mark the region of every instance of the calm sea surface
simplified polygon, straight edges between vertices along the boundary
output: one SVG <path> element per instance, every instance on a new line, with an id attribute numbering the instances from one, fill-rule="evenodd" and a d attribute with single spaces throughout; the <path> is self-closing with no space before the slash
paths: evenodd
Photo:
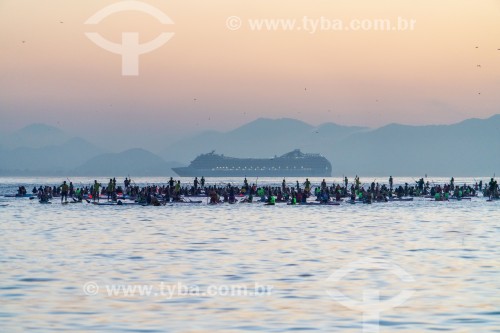
<path id="1" fill-rule="evenodd" d="M 487 202 L 482 196 L 469 201 L 433 202 L 428 199 L 367 205 L 303 206 L 244 204 L 211 206 L 205 205 L 176 205 L 160 207 L 125 206 L 95 206 L 87 203 L 62 205 L 56 200 L 50 205 L 40 205 L 37 200 L 4 198 L 3 194 L 14 194 L 18 185 L 25 184 L 29 192 L 34 185 L 58 185 L 65 179 L 0 178 L 0 332 L 87 332 L 283 332 L 296 331 L 339 332 L 376 332 L 378 318 L 380 332 L 424 332 L 431 331 L 470 332 L 500 332 L 500 202 Z M 164 183 L 166 179 L 135 179 L 136 184 Z M 208 183 L 242 182 L 241 179 L 207 179 Z M 280 183 L 281 179 L 259 179 L 259 184 Z M 94 179 L 75 179 L 75 185 L 88 184 Z M 475 182 L 471 179 L 455 179 L 458 184 Z M 413 183 L 413 178 L 394 180 Z M 432 179 L 437 183 L 449 179 Z"/>

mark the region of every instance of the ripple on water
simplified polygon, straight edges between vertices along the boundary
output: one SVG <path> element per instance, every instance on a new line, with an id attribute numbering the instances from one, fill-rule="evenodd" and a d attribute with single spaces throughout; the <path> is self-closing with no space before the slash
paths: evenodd
<path id="1" fill-rule="evenodd" d="M 493 311 L 491 312 L 481 312 L 477 313 L 478 315 L 493 316 L 500 316 L 500 311 Z"/>
<path id="2" fill-rule="evenodd" d="M 319 330 L 318 328 L 310 327 L 290 327 L 292 328 L 288 328 L 287 331 L 315 331 Z"/>
<path id="3" fill-rule="evenodd" d="M 60 281 L 60 279 L 50 278 L 44 278 L 33 277 L 29 278 L 22 278 L 18 280 L 21 282 L 27 282 L 31 283 L 42 282 L 47 282 Z"/>
<path id="4" fill-rule="evenodd" d="M 478 318 L 454 318 L 449 320 L 449 322 L 450 322 L 462 324 L 476 324 L 488 322 L 486 320 Z"/>
<path id="5" fill-rule="evenodd" d="M 33 330 L 42 333 L 63 331 L 128 332 L 276 332 L 305 331 L 357 333 L 362 331 L 362 313 L 345 308 L 327 295 L 321 282 L 336 271 L 363 258 L 383 258 L 398 265 L 414 278 L 413 282 L 402 282 L 394 273 L 387 277 L 367 269 L 361 274 L 348 274 L 341 280 L 347 294 L 358 300 L 363 299 L 363 287 L 377 285 L 383 303 L 402 289 L 415 290 L 414 296 L 402 306 L 380 314 L 381 332 L 430 331 L 494 332 L 500 325 L 497 291 L 500 287 L 500 273 L 498 269 L 500 204 L 487 206 L 478 198 L 461 210 L 458 205 L 446 206 L 420 201 L 379 205 L 348 205 L 307 208 L 282 206 L 268 209 L 259 204 L 212 207 L 179 207 L 160 209 L 135 207 L 101 209 L 85 204 L 69 209 L 57 204 L 41 207 L 25 201 L 9 201 L 9 206 L 0 210 L 0 327 L 2 332 Z M 273 287 L 270 295 L 254 297 L 201 297 L 190 295 L 170 298 L 146 296 L 107 296 L 105 285 L 150 285 L 151 281 L 168 284 L 199 285 L 204 292 L 208 286 L 243 285 L 253 289 L 254 284 Z M 99 281 L 100 290 L 97 296 L 85 296 L 82 287 L 89 281 Z"/>
<path id="6" fill-rule="evenodd" d="M 242 276 L 236 275 L 225 275 L 221 276 L 223 277 L 227 280 L 234 280 L 232 281 L 238 280 L 242 280 L 243 278 Z"/>

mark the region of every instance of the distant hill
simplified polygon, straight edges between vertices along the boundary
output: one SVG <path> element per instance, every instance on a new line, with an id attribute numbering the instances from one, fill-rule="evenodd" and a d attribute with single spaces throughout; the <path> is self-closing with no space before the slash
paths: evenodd
<path id="1" fill-rule="evenodd" d="M 70 139 L 72 137 L 63 131 L 55 127 L 43 124 L 37 124 L 39 123 L 27 126 L 10 134 L 5 134 L 0 137 L 0 146 L 4 149 L 14 149 L 23 147 L 26 148 L 40 148 L 48 146 L 53 146 L 62 144 Z"/>
<path id="2" fill-rule="evenodd" d="M 60 129 L 55 127 L 43 124 L 33 124 L 9 134 L 4 134 L 0 138 L 0 175 L 53 175 L 66 174 L 69 170 L 74 168 L 89 159 L 103 153 L 103 149 L 92 144 L 81 138 L 72 137 Z"/>
<path id="3" fill-rule="evenodd" d="M 40 124 L 31 125 L 0 138 L 0 175 L 88 175 L 125 176 L 129 174 L 136 176 L 174 176 L 172 167 L 181 166 L 181 163 L 165 161 L 178 161 L 186 165 L 200 154 L 212 151 L 234 157 L 271 157 L 299 149 L 306 153 L 320 153 L 331 162 L 334 176 L 370 175 L 375 176 L 453 176 L 492 176 L 500 173 L 500 114 L 487 119 L 470 119 L 451 125 L 415 126 L 392 124 L 376 129 L 340 125 L 328 123 L 316 127 L 294 119 L 269 119 L 261 118 L 228 132 L 208 132 L 176 142 L 167 147 L 158 155 L 142 149 L 132 149 L 117 154 L 108 152 L 80 138 L 72 138 L 57 128 Z"/>
<path id="4" fill-rule="evenodd" d="M 422 176 L 426 174 L 434 176 L 486 176 L 500 173 L 500 114 L 487 119 L 470 119 L 454 125 L 412 126 L 393 124 L 376 129 L 342 126 L 329 123 L 317 127 L 292 119 L 259 119 L 227 133 L 210 132 L 177 142 L 165 149 L 161 154 L 166 158 L 173 158 L 186 164 L 200 154 L 214 150 L 227 156 L 242 157 L 270 157 L 283 154 L 299 147 L 303 152 L 320 153 L 331 161 L 334 176 L 350 175 L 397 176 Z"/>
<path id="5" fill-rule="evenodd" d="M 343 126 L 329 123 L 316 127 L 298 120 L 285 118 L 281 119 L 271 119 L 261 118 L 226 133 L 214 132 L 208 132 L 183 140 L 174 143 L 161 152 L 161 156 L 168 160 L 173 159 L 187 164 L 198 155 L 215 150 L 228 156 L 241 157 L 270 157 L 283 154 L 298 148 L 306 152 L 320 152 L 321 146 L 346 137 L 352 134 L 367 130 L 367 128 Z"/>
<path id="6" fill-rule="evenodd" d="M 427 126 L 410 126 L 393 124 L 348 138 L 333 145 L 329 156 L 332 160 L 335 169 L 340 173 L 352 173 L 378 175 L 422 176 L 425 174 L 437 176 L 492 176 L 500 171 L 500 119 L 499 115 L 484 120 L 472 119 L 453 125 Z M 351 158 L 337 158 L 344 155 Z"/>
<path id="7" fill-rule="evenodd" d="M 108 152 L 103 149 L 92 144 L 81 138 L 70 136 L 58 128 L 42 124 L 33 124 L 9 134 L 5 134 L 0 137 L 0 176 L 13 176 L 78 175 L 101 175 L 118 176 L 122 175 L 147 176 L 165 176 L 176 175 L 170 168 L 181 166 L 177 162 L 167 162 L 160 157 L 142 149 L 131 149 L 117 154 Z"/>
<path id="8" fill-rule="evenodd" d="M 89 160 L 77 168 L 73 170 L 72 174 L 79 176 L 108 176 L 108 177 L 133 175 L 134 176 L 174 176 L 175 174 L 170 168 L 180 166 L 180 163 L 171 162 L 167 162 L 160 157 L 150 152 L 143 149 L 132 149 L 119 153 L 109 153 L 100 155 Z"/>
<path id="9" fill-rule="evenodd" d="M 70 170 L 90 159 L 104 152 L 101 148 L 97 147 L 81 138 L 73 138 L 61 144 L 38 148 L 26 147 L 17 148 L 10 150 L 0 150 L 0 175 L 44 175 L 65 174 Z"/>

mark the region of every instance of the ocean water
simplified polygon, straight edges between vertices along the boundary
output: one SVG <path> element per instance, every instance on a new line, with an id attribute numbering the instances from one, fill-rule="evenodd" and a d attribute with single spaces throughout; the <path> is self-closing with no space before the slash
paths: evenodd
<path id="1" fill-rule="evenodd" d="M 302 332 L 500 332 L 500 202 L 487 202 L 482 196 L 469 201 L 434 202 L 427 199 L 366 205 L 304 206 L 245 204 L 211 206 L 205 205 L 177 205 L 158 207 L 126 206 L 98 206 L 83 204 L 60 205 L 56 199 L 52 205 L 41 205 L 35 200 L 0 197 L 0 332 Z M 59 184 L 64 179 L 0 178 L 0 196 L 14 193 L 18 185 L 25 184 L 29 190 L 35 184 Z M 207 179 L 208 183 L 240 183 L 241 179 Z M 258 183 L 280 183 L 281 179 L 259 179 Z M 72 179 L 75 184 L 88 184 L 94 179 Z M 457 184 L 475 182 L 471 179 L 456 179 Z M 150 183 L 162 184 L 167 179 L 149 179 Z M 147 179 L 134 179 L 139 184 L 146 184 Z M 394 180 L 412 183 L 412 178 Z M 437 183 L 448 179 L 432 179 Z"/>

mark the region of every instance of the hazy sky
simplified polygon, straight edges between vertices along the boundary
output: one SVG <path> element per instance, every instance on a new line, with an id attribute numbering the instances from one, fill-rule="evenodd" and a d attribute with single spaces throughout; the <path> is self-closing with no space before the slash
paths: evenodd
<path id="1" fill-rule="evenodd" d="M 419 1 L 367 0 L 257 0 L 247 1 L 223 0 L 175 1 L 151 0 L 144 1 L 165 13 L 174 21 L 175 25 L 163 25 L 151 16 L 138 12 L 117 13 L 94 26 L 84 25 L 85 21 L 102 8 L 118 1 L 110 0 L 0 0 L 0 130 L 4 132 L 35 122 L 44 122 L 73 132 L 101 138 L 97 131 L 114 135 L 119 131 L 130 132 L 142 141 L 163 136 L 185 135 L 209 129 L 227 130 L 260 117 L 292 117 L 314 124 L 329 122 L 375 127 L 394 122 L 413 124 L 453 123 L 471 117 L 487 117 L 500 111 L 500 0 L 423 0 Z M 414 31 L 318 31 L 311 33 L 299 28 L 292 31 L 252 31 L 248 19 L 296 19 L 298 27 L 304 18 L 342 20 L 348 24 L 352 20 L 386 19 L 396 22 L 398 17 L 416 21 Z M 176 35 L 161 48 L 140 57 L 140 75 L 127 77 L 121 74 L 121 56 L 98 47 L 85 36 L 85 32 L 97 32 L 110 41 L 121 43 L 122 32 L 138 32 L 141 44 L 150 41 L 163 32 L 172 32 Z M 232 16 L 240 17 L 243 25 L 237 30 L 227 29 L 227 19 Z"/>

